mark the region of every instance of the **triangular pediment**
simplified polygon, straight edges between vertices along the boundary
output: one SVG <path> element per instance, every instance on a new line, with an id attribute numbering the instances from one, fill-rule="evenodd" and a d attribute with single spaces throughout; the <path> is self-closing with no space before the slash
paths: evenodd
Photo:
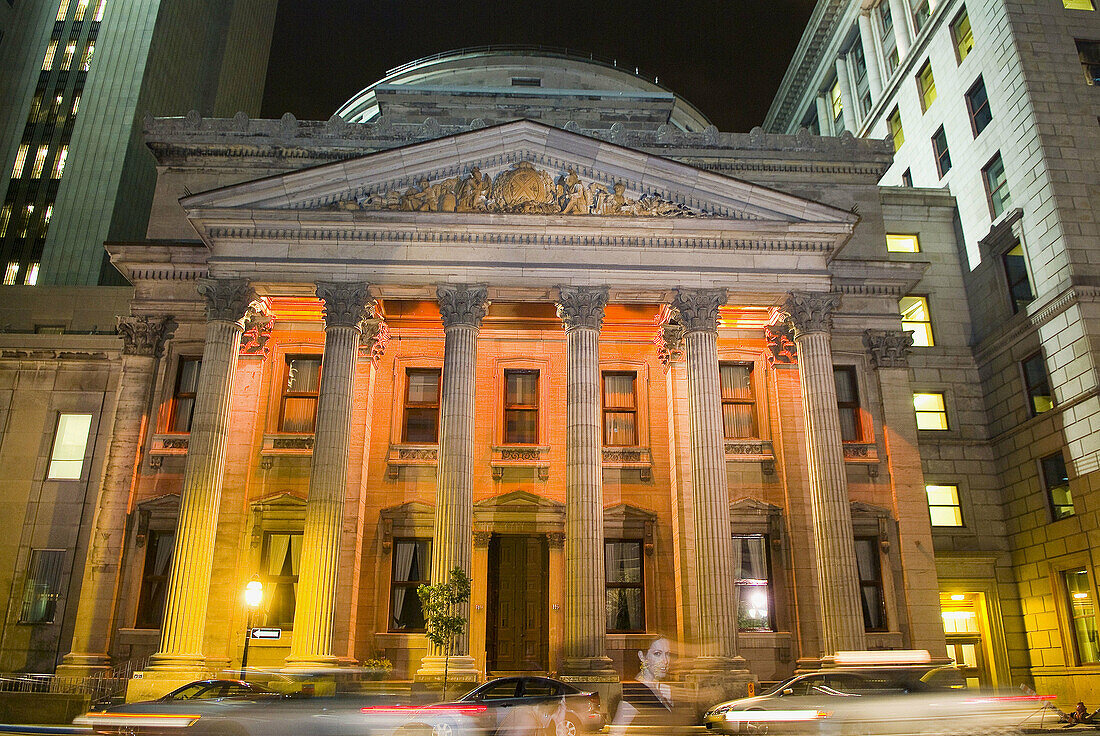
<path id="1" fill-rule="evenodd" d="M 291 492 L 284 491 L 274 493 L 263 497 L 252 502 L 252 507 L 257 510 L 264 511 L 268 511 L 278 509 L 304 509 L 307 503 L 306 499 L 298 495 Z"/>
<path id="2" fill-rule="evenodd" d="M 765 516 L 783 513 L 781 508 L 758 499 L 750 497 L 743 497 L 730 503 L 729 510 L 731 517 L 742 515 L 756 515 Z"/>
<path id="3" fill-rule="evenodd" d="M 472 218 L 502 214 L 563 218 L 620 217 L 829 224 L 850 230 L 857 218 L 849 212 L 675 161 L 528 120 L 522 120 L 235 185 L 183 198 L 181 203 L 194 222 L 213 210 L 340 212 L 437 214 Z"/>
<path id="4" fill-rule="evenodd" d="M 488 511 L 522 513 L 564 513 L 564 504 L 526 491 L 516 490 L 499 495 L 483 499 L 474 503 L 475 511 Z"/>
<path id="5" fill-rule="evenodd" d="M 656 521 L 657 513 L 629 504 L 622 503 L 604 508 L 604 516 L 605 524 L 625 525 L 640 524 Z"/>

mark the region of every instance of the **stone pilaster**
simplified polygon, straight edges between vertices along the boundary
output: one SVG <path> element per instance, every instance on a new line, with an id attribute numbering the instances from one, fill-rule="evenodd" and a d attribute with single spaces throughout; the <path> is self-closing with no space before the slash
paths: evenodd
<path id="1" fill-rule="evenodd" d="M 814 545 L 822 618 L 822 656 L 840 651 L 865 649 L 865 638 L 853 533 L 830 343 L 832 315 L 840 300 L 840 293 L 791 292 L 783 305 L 783 310 L 791 321 L 798 354 L 808 465 L 807 471 L 814 530 Z"/>
<path id="2" fill-rule="evenodd" d="M 120 376 L 115 397 L 115 406 L 105 471 L 97 500 L 88 556 L 84 569 L 71 650 L 64 658 L 56 674 L 73 677 L 90 675 L 109 669 L 111 640 L 116 627 L 116 599 L 125 540 L 125 528 L 136 462 L 143 439 L 142 430 L 147 421 L 156 366 L 166 334 L 169 318 L 118 317 L 118 330 L 124 341 Z"/>
<path id="3" fill-rule="evenodd" d="M 150 660 L 150 670 L 187 676 L 205 669 L 203 643 L 219 505 L 227 446 L 230 402 L 244 322 L 259 303 L 249 283 L 242 279 L 211 279 L 199 282 L 198 291 L 207 301 L 207 323 L 202 363 L 199 375 L 181 498 L 178 525 L 159 651 Z"/>
<path id="4" fill-rule="evenodd" d="M 857 113 L 857 102 L 855 98 L 855 91 L 850 76 L 847 64 L 847 58 L 843 56 L 837 58 L 835 62 L 836 71 L 840 87 L 842 102 L 842 118 L 845 128 L 854 134 L 858 130 Z"/>
<path id="5" fill-rule="evenodd" d="M 438 287 L 437 294 L 445 335 L 435 517 L 431 567 L 431 583 L 436 584 L 446 581 L 451 570 L 457 566 L 470 576 L 472 565 L 473 467 L 477 340 L 481 322 L 487 313 L 489 304 L 486 287 L 461 285 Z M 455 641 L 448 667 L 448 677 L 459 680 L 476 678 L 477 670 L 469 649 L 469 634 L 468 630 Z M 442 648 L 429 644 L 429 650 L 415 676 L 419 679 L 432 679 L 442 674 L 447 657 Z M 460 613 L 468 619 L 468 609 Z"/>
<path id="6" fill-rule="evenodd" d="M 899 59 L 904 60 L 912 44 L 912 38 L 910 30 L 911 17 L 906 8 L 905 0 L 888 0 L 893 24 L 895 41 L 899 55 Z"/>
<path id="7" fill-rule="evenodd" d="M 316 291 L 324 306 L 325 346 L 317 409 L 310 477 L 291 650 L 286 662 L 290 667 L 311 669 L 334 665 L 333 639 L 340 540 L 347 482 L 355 371 L 360 340 L 370 301 L 367 284 L 353 283 L 317 282 Z"/>
<path id="8" fill-rule="evenodd" d="M 613 672 L 611 660 L 606 656 L 606 608 L 603 539 L 602 462 L 602 425 L 599 359 L 599 336 L 608 297 L 608 289 L 561 287 L 557 310 L 566 332 L 566 517 L 565 550 L 566 575 L 565 588 L 565 622 L 563 671 L 571 676 L 604 675 Z"/>
<path id="9" fill-rule="evenodd" d="M 865 11 L 859 14 L 857 21 L 861 43 L 867 69 L 869 87 L 872 97 L 872 105 L 878 102 L 883 88 L 882 77 L 882 55 L 878 44 L 875 39 L 869 12 Z"/>

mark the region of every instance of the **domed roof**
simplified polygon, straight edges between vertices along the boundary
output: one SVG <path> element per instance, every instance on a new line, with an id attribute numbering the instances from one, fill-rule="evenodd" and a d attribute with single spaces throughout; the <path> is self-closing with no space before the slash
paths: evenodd
<path id="1" fill-rule="evenodd" d="M 638 109 L 665 118 L 657 122 L 670 124 L 682 130 L 701 131 L 711 123 L 696 107 L 660 84 L 658 80 L 642 76 L 637 70 L 620 67 L 617 62 L 578 55 L 569 51 L 539 47 L 487 46 L 446 52 L 419 59 L 390 70 L 384 78 L 358 92 L 335 113 L 349 122 L 370 122 L 381 115 L 414 116 L 426 110 L 430 115 L 440 99 L 464 98 L 460 104 L 445 107 L 449 115 L 464 109 L 473 117 L 487 118 L 486 111 L 495 119 L 533 118 L 552 124 L 538 100 L 573 109 L 580 118 L 595 115 L 610 126 L 611 117 L 599 114 L 598 110 L 623 109 L 630 99 L 639 102 Z M 486 95 L 492 96 L 494 104 L 488 105 Z"/>

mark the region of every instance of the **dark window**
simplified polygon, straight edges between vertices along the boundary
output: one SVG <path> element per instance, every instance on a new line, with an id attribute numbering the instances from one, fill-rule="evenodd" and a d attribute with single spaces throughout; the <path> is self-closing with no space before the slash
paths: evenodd
<path id="1" fill-rule="evenodd" d="M 933 136 L 932 141 L 933 149 L 936 160 L 938 172 L 940 179 L 950 171 L 952 164 L 944 128 L 941 126 Z"/>
<path id="2" fill-rule="evenodd" d="M 1034 298 L 1029 278 L 1023 249 L 1021 244 L 1017 243 L 1014 247 L 1003 255 L 1002 260 L 1006 276 L 1013 312 L 1016 313 L 1027 306 Z"/>
<path id="3" fill-rule="evenodd" d="M 314 430 L 321 369 L 321 358 L 317 356 L 287 356 L 279 426 L 279 432 L 310 433 Z"/>
<path id="4" fill-rule="evenodd" d="M 1100 85 L 1100 41 L 1091 40 L 1075 39 L 1075 43 L 1079 53 L 1080 60 L 1085 77 L 1086 83 L 1091 86 Z"/>
<path id="5" fill-rule="evenodd" d="M 720 376 L 724 431 L 724 436 L 729 439 L 753 437 L 757 436 L 755 417 L 755 398 L 752 385 L 752 364 L 732 363 L 722 363 L 720 367 Z"/>
<path id="6" fill-rule="evenodd" d="M 197 384 L 201 363 L 201 358 L 193 358 L 183 357 L 179 360 L 171 410 L 170 431 L 183 433 L 190 432 L 196 395 Z"/>
<path id="7" fill-rule="evenodd" d="M 1057 520 L 1075 515 L 1075 510 L 1070 488 L 1067 470 L 1061 453 L 1056 453 L 1049 456 L 1042 458 L 1040 462 L 1042 473 L 1043 484 L 1046 490 L 1051 507 L 1053 519 Z"/>
<path id="8" fill-rule="evenodd" d="M 417 590 L 420 585 L 428 584 L 430 579 L 430 557 L 431 539 L 395 539 L 392 548 L 392 566 L 390 596 L 390 611 L 389 630 L 394 631 L 424 631 L 425 625 L 421 602 Z"/>
<path id="9" fill-rule="evenodd" d="M 57 602 L 61 594 L 62 572 L 65 556 L 65 550 L 46 549 L 32 549 L 30 556 L 25 583 L 19 623 L 28 624 L 46 624 L 53 623 L 57 612 Z"/>
<path id="10" fill-rule="evenodd" d="M 536 444 L 538 440 L 538 394 L 539 372 L 535 370 L 505 370 L 504 422 L 504 443 L 509 444 Z"/>
<path id="11" fill-rule="evenodd" d="M 159 629 L 162 623 L 169 579 L 170 569 L 175 540 L 175 531 L 160 531 L 150 530 L 146 538 L 145 557 L 135 627 L 141 629 Z"/>
<path id="12" fill-rule="evenodd" d="M 293 627 L 300 560 L 303 536 L 301 532 L 266 532 L 264 536 L 261 563 L 264 602 L 266 609 L 265 625 L 275 627 L 289 629 Z"/>
<path id="13" fill-rule="evenodd" d="M 861 600 L 865 631 L 881 631 L 887 629 L 881 569 L 878 548 L 878 539 L 874 537 L 856 537 L 855 547 L 860 584 Z"/>
<path id="14" fill-rule="evenodd" d="M 918 35 L 925 26 L 929 20 L 932 13 L 929 0 L 914 0 L 913 5 L 914 8 L 913 13 L 914 22 Z"/>
<path id="15" fill-rule="evenodd" d="M 606 609 L 606 627 L 608 632 L 636 632 L 645 631 L 645 623 L 642 542 L 633 540 L 605 541 Z"/>
<path id="16" fill-rule="evenodd" d="M 441 373 L 440 369 L 410 369 L 406 373 L 406 382 L 403 441 L 411 443 L 438 443 L 438 438 L 440 399 L 440 383 Z"/>
<path id="17" fill-rule="evenodd" d="M 907 168 L 902 174 L 902 185 L 906 187 L 914 187 L 913 180 L 911 170 Z"/>
<path id="18" fill-rule="evenodd" d="M 512 86 L 531 87 L 542 87 L 542 82 L 540 78 L 526 77 L 512 77 L 511 82 Z"/>
<path id="19" fill-rule="evenodd" d="M 770 587 L 770 572 L 768 558 L 768 541 L 766 535 L 733 535 L 733 549 L 735 557 L 735 584 L 738 590 L 738 628 L 742 631 L 773 631 L 772 598 Z"/>
<path id="20" fill-rule="evenodd" d="M 604 446 L 632 446 L 637 444 L 637 418 L 635 384 L 637 375 L 632 372 L 605 372 L 603 376 L 603 390 Z"/>
<path id="21" fill-rule="evenodd" d="M 986 89 L 983 78 L 979 76 L 975 83 L 966 94 L 966 100 L 973 132 L 976 138 L 988 126 L 992 118 Z"/>
<path id="22" fill-rule="evenodd" d="M 1001 156 L 998 152 L 994 157 L 982 170 L 983 178 L 986 188 L 990 210 L 994 219 L 1000 216 L 1011 204 L 1011 198 L 1007 183 L 1007 177 Z"/>
<path id="23" fill-rule="evenodd" d="M 1029 401 L 1029 409 L 1032 416 L 1051 410 L 1054 404 L 1044 358 L 1040 351 L 1022 361 L 1022 367 L 1026 391 Z"/>
<path id="24" fill-rule="evenodd" d="M 477 694 L 476 699 L 481 700 L 498 700 L 514 698 L 518 695 L 520 680 L 517 678 L 507 678 L 485 685 Z"/>
<path id="25" fill-rule="evenodd" d="M 863 437 L 860 414 L 859 398 L 854 367 L 845 366 L 843 367 L 834 367 L 834 380 L 836 389 L 842 442 L 860 442 Z"/>

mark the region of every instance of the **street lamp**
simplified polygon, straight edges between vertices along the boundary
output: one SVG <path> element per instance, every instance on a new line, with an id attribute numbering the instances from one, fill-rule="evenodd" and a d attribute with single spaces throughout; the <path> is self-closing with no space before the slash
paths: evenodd
<path id="1" fill-rule="evenodd" d="M 247 679 L 247 667 L 249 647 L 253 625 L 253 615 L 260 607 L 263 597 L 263 589 L 262 582 L 255 576 L 246 585 L 244 595 L 247 611 L 247 620 L 244 649 L 242 660 L 242 679 Z"/>

